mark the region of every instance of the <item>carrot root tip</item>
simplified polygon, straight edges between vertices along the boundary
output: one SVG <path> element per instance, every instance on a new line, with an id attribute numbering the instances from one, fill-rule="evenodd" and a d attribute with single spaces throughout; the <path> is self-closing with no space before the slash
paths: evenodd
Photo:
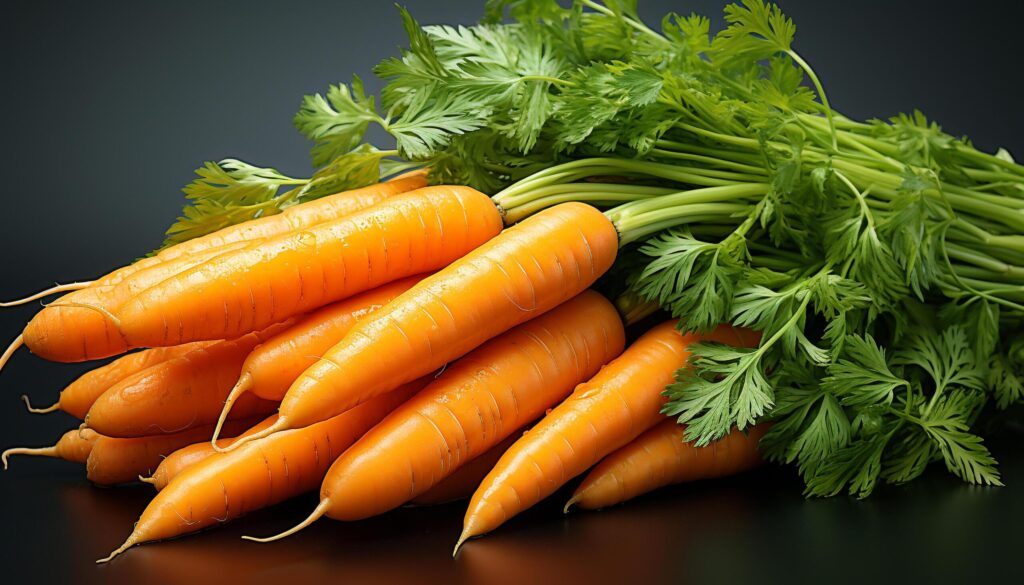
<path id="1" fill-rule="evenodd" d="M 106 318 L 112 322 L 120 332 L 122 328 L 121 320 L 109 310 L 99 306 L 85 303 L 71 302 L 58 302 L 47 304 L 46 307 L 60 307 L 83 308 L 99 312 Z"/>
<path id="2" fill-rule="evenodd" d="M 23 298 L 10 301 L 0 302 L 0 307 L 11 307 L 23 305 L 36 300 L 55 294 L 67 292 L 71 292 L 87 288 L 93 284 L 92 280 L 84 282 L 76 282 L 65 284 L 57 284 L 54 286 L 40 291 Z"/>
<path id="3" fill-rule="evenodd" d="M 581 494 L 574 494 L 566 503 L 563 509 L 563 514 L 568 514 L 571 507 L 577 503 L 581 498 Z"/>
<path id="4" fill-rule="evenodd" d="M 232 451 L 251 441 L 261 439 L 279 431 L 287 428 L 287 422 L 283 417 L 279 417 L 272 425 L 259 432 L 238 439 L 229 445 L 222 448 L 214 443 L 213 447 L 216 452 L 227 452 Z"/>
<path id="5" fill-rule="evenodd" d="M 154 476 L 146 477 L 139 475 L 138 478 L 139 481 L 145 483 L 149 484 L 154 485 L 156 484 L 156 480 Z"/>
<path id="6" fill-rule="evenodd" d="M 236 400 L 251 386 L 252 376 L 249 372 L 245 372 L 239 379 L 226 397 L 225 402 L 215 427 L 211 440 L 211 444 L 215 452 L 222 452 L 230 449 L 231 446 L 227 449 L 222 450 L 217 444 L 218 439 L 232 407 Z"/>
<path id="7" fill-rule="evenodd" d="M 8 470 L 8 460 L 10 455 L 31 455 L 38 456 L 59 457 L 56 446 L 49 446 L 51 447 L 34 448 L 18 447 L 6 449 L 0 456 L 0 460 L 4 470 Z"/>
<path id="8" fill-rule="evenodd" d="M 320 518 L 325 514 L 331 503 L 330 498 L 324 498 L 308 517 L 297 525 L 288 530 L 276 535 L 264 538 L 248 536 L 240 537 L 245 540 L 261 543 L 272 542 L 287 537 L 296 533 L 307 527 Z"/>
<path id="9" fill-rule="evenodd" d="M 16 350 L 24 344 L 24 335 L 22 334 L 17 337 L 8 347 L 0 357 L 0 370 L 2 370 Z"/>
<path id="10" fill-rule="evenodd" d="M 109 562 L 113 559 L 118 556 L 136 543 L 134 537 L 129 537 L 122 545 L 113 551 L 106 557 L 96 560 L 96 564 L 103 564 Z"/>
<path id="11" fill-rule="evenodd" d="M 42 408 L 37 408 L 33 407 L 29 398 L 27 395 L 23 394 L 20 398 L 25 405 L 28 412 L 35 414 L 44 414 L 53 412 L 59 410 L 60 406 L 59 401 L 48 407 Z"/>

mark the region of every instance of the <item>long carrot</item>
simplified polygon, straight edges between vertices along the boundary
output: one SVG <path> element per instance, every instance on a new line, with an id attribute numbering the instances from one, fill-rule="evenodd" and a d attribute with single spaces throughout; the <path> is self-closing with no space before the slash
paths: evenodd
<path id="1" fill-rule="evenodd" d="M 757 448 L 759 440 L 767 429 L 767 425 L 756 425 L 747 432 L 734 430 L 723 438 L 704 447 L 695 447 L 683 438 L 685 427 L 668 418 L 608 456 L 591 471 L 576 490 L 566 506 L 566 510 L 574 505 L 583 509 L 597 509 L 613 505 L 665 486 L 702 479 L 716 478 L 738 473 L 759 465 L 762 461 Z"/>
<path id="2" fill-rule="evenodd" d="M 217 452 L 209 441 L 203 441 L 179 449 L 164 458 L 150 477 L 139 477 L 140 481 L 151 484 L 158 491 L 162 490 L 176 477 L 187 468 L 204 460 Z M 278 415 L 274 414 L 247 430 L 239 436 L 246 436 L 262 430 L 272 424 Z M 218 446 L 225 446 L 235 438 L 225 438 L 218 441 Z"/>
<path id="3" fill-rule="evenodd" d="M 10 455 L 30 455 L 55 457 L 86 464 L 87 478 L 98 485 L 112 485 L 136 481 L 140 475 L 149 475 L 156 469 L 163 457 L 182 447 L 206 439 L 213 427 L 207 426 L 172 434 L 132 438 L 119 438 L 105 437 L 88 428 L 68 430 L 53 447 L 31 448 L 13 448 L 5 450 L 1 456 L 5 470 Z M 230 421 L 225 427 L 227 432 L 238 433 L 256 423 L 256 419 Z"/>
<path id="4" fill-rule="evenodd" d="M 425 492 L 411 499 L 408 504 L 418 506 L 427 506 L 448 503 L 470 497 L 503 454 L 523 433 L 516 431 L 486 452 L 464 464 Z"/>
<path id="5" fill-rule="evenodd" d="M 282 401 L 278 421 L 263 434 L 310 424 L 338 413 L 410 379 L 425 374 L 466 353 L 492 337 L 553 308 L 581 292 L 610 267 L 617 253 L 617 234 L 611 222 L 595 208 L 583 204 L 569 203 L 547 209 L 517 224 L 415 286 L 381 310 L 356 325 L 345 338 L 294 383 Z"/>
<path id="6" fill-rule="evenodd" d="M 395 410 L 338 458 L 329 470 L 321 488 L 321 501 L 312 514 L 296 527 L 269 539 L 253 539 L 263 542 L 289 536 L 325 515 L 338 520 L 357 520 L 388 511 L 431 489 L 468 461 L 480 456 L 525 424 L 533 420 L 571 391 L 574 385 L 594 374 L 605 363 L 620 353 L 624 344 L 623 325 L 613 305 L 598 293 L 586 291 L 556 309 L 491 340 L 452 365 L 418 395 Z"/>
<path id="7" fill-rule="evenodd" d="M 148 349 L 123 356 L 105 365 L 86 372 L 66 387 L 60 394 L 58 401 L 49 407 L 41 408 L 33 408 L 26 395 L 22 397 L 29 411 L 35 413 L 46 413 L 60 410 L 80 419 L 84 418 L 89 409 L 100 395 L 119 382 L 130 376 L 157 364 L 186 354 L 194 350 L 218 343 L 214 341 L 203 341 L 175 346 Z"/>
<path id="8" fill-rule="evenodd" d="M 427 384 L 428 379 L 420 379 L 322 423 L 301 429 L 280 433 L 228 453 L 217 453 L 187 468 L 173 479 L 147 506 L 125 543 L 99 562 L 109 561 L 132 546 L 151 541 L 171 538 L 230 520 L 251 511 L 268 506 L 316 488 L 334 459 L 389 412 Z"/>
<path id="9" fill-rule="evenodd" d="M 120 335 L 115 335 L 108 317 L 103 311 L 113 312 L 123 299 L 112 301 L 90 289 L 97 288 L 106 290 L 133 276 L 138 283 L 137 273 L 171 264 L 179 270 L 190 261 L 193 265 L 214 250 L 224 250 L 258 240 L 274 237 L 337 219 L 367 208 L 395 195 L 424 187 L 427 183 L 423 172 L 417 172 L 383 183 L 326 197 L 292 207 L 279 214 L 246 222 L 164 249 L 155 256 L 137 261 L 90 283 L 90 287 L 61 297 L 54 306 L 43 309 L 0 359 L 0 369 L 15 349 L 24 343 L 36 354 L 55 361 L 82 361 L 116 355 L 128 349 Z M 63 336 L 72 326 L 76 333 L 68 337 Z M 169 277 L 172 269 L 164 267 L 165 278 Z"/>
<path id="10" fill-rule="evenodd" d="M 225 399 L 219 421 L 225 420 L 237 399 L 248 392 L 265 399 L 279 402 L 292 384 L 304 370 L 316 362 L 329 349 L 341 340 L 357 321 L 369 315 L 421 280 L 424 276 L 418 275 L 396 281 L 311 312 L 286 330 L 268 339 L 251 352 L 242 366 L 237 382 Z M 219 436 L 219 432 L 215 431 L 214 436 Z"/>
<path id="11" fill-rule="evenodd" d="M 466 539 L 491 531 L 519 512 L 530 507 L 597 462 L 604 456 L 627 443 L 662 419 L 660 409 L 664 402 L 663 391 L 674 379 L 675 372 L 686 364 L 689 355 L 688 346 L 697 341 L 706 339 L 743 346 L 753 343 L 757 336 L 750 332 L 723 325 L 708 336 L 680 335 L 671 321 L 655 327 L 640 337 L 617 359 L 611 362 L 590 380 L 576 388 L 570 397 L 551 411 L 519 441 L 509 448 L 485 479 L 471 499 L 464 521 L 464 528 L 455 548 L 456 553 Z"/>
<path id="12" fill-rule="evenodd" d="M 171 433 L 216 422 L 225 399 L 237 378 L 247 355 L 262 341 L 288 329 L 290 320 L 259 332 L 206 346 L 157 364 L 123 379 L 102 394 L 90 408 L 85 418 L 86 425 L 101 434 L 113 437 L 132 437 Z M 249 395 L 244 397 L 232 413 L 232 419 L 245 418 L 261 414 L 265 416 L 276 409 L 276 403 Z"/>
<path id="13" fill-rule="evenodd" d="M 501 219 L 493 203 L 483 194 L 466 187 L 443 186 L 427 188 L 395 196 L 375 206 L 337 220 L 273 238 L 223 256 L 167 280 L 128 300 L 114 315 L 113 323 L 129 345 L 155 346 L 172 345 L 194 340 L 234 337 L 404 277 L 443 267 L 493 237 L 501 230 Z"/>

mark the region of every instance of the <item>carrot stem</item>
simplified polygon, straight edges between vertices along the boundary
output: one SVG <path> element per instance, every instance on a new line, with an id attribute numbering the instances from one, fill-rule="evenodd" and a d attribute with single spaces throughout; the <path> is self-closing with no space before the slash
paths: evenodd
<path id="1" fill-rule="evenodd" d="M 298 532 L 307 527 L 320 518 L 325 515 L 331 503 L 330 498 L 324 498 L 308 517 L 297 525 L 286 531 L 270 537 L 262 538 L 247 536 L 242 536 L 242 539 L 262 543 L 270 542 L 285 538 Z"/>
<path id="2" fill-rule="evenodd" d="M 45 408 L 34 408 L 32 405 L 28 396 L 26 394 L 21 395 L 21 399 L 26 406 L 28 412 L 36 414 L 44 414 L 56 411 L 60 409 L 60 403 L 59 401 Z"/>
<path id="3" fill-rule="evenodd" d="M 64 284 L 59 284 L 44 290 L 35 293 L 23 298 L 5 302 L 0 302 L 0 307 L 11 307 L 23 305 L 36 300 L 59 293 L 70 292 L 83 289 L 92 285 L 94 281 L 87 281 L 83 282 L 76 282 Z"/>

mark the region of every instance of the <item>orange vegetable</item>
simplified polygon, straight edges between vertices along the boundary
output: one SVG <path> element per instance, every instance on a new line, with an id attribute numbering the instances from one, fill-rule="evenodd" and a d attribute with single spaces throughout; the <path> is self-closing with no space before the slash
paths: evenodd
<path id="1" fill-rule="evenodd" d="M 464 528 L 455 550 L 467 539 L 493 530 L 518 513 L 530 507 L 596 463 L 604 456 L 625 444 L 664 418 L 659 411 L 665 400 L 661 392 L 674 381 L 675 371 L 687 364 L 690 344 L 706 339 L 737 345 L 748 345 L 755 342 L 757 335 L 725 325 L 706 336 L 680 335 L 673 322 L 666 322 L 650 330 L 634 342 L 621 356 L 610 363 L 589 381 L 577 387 L 569 398 L 555 408 L 504 454 L 473 495 L 464 520 Z"/>
<path id="2" fill-rule="evenodd" d="M 315 363 L 327 350 L 340 341 L 356 322 L 377 310 L 423 278 L 418 275 L 399 280 L 311 312 L 286 330 L 268 339 L 249 354 L 241 368 L 241 372 L 237 382 L 224 402 L 220 420 L 224 421 L 236 401 L 247 392 L 268 400 L 279 402 L 290 386 L 306 368 Z M 215 431 L 214 441 L 220 432 Z"/>
<path id="3" fill-rule="evenodd" d="M 152 366 L 123 379 L 101 395 L 90 408 L 85 418 L 86 425 L 100 434 L 113 437 L 133 437 L 171 433 L 215 422 L 248 354 L 262 341 L 287 329 L 291 323 L 287 321 L 260 332 L 247 334 L 237 339 L 218 342 Z M 267 414 L 276 410 L 276 403 L 248 395 L 243 398 L 232 414 L 235 419 Z"/>
<path id="4" fill-rule="evenodd" d="M 151 477 L 139 477 L 140 481 L 151 484 L 158 492 L 167 486 L 176 476 L 189 467 L 204 460 L 217 452 L 209 441 L 203 441 L 182 448 L 175 451 L 162 460 Z M 244 432 L 241 436 L 246 436 L 264 429 L 276 420 L 277 415 L 274 414 Z M 234 440 L 234 438 L 223 438 L 216 443 L 222 447 Z"/>
<path id="5" fill-rule="evenodd" d="M 305 428 L 279 433 L 228 453 L 217 453 L 187 468 L 173 479 L 148 505 L 125 543 L 100 562 L 108 561 L 130 547 L 141 543 L 175 537 L 226 521 L 316 488 L 334 459 L 396 406 L 427 385 L 428 379 L 421 379 L 322 423 Z"/>
<path id="6" fill-rule="evenodd" d="M 661 487 L 690 481 L 728 476 L 753 468 L 763 462 L 756 446 L 767 429 L 766 425 L 755 425 L 746 433 L 735 429 L 723 438 L 704 447 L 696 447 L 682 438 L 685 428 L 671 419 L 667 419 L 609 455 L 589 473 L 565 506 L 566 510 L 574 505 L 584 509 L 597 509 L 620 503 Z"/>
<path id="7" fill-rule="evenodd" d="M 523 434 L 517 431 L 481 455 L 464 464 L 425 492 L 410 500 L 410 504 L 418 506 L 425 506 L 442 504 L 467 498 L 471 496 L 502 455 Z"/>
<path id="8" fill-rule="evenodd" d="M 388 511 L 431 489 L 466 463 L 480 456 L 527 423 L 535 419 L 622 350 L 625 336 L 620 318 L 611 303 L 595 292 L 587 291 L 563 305 L 492 340 L 448 367 L 433 383 L 388 416 L 340 456 L 330 468 L 321 488 L 321 501 L 311 516 L 293 529 L 264 541 L 291 535 L 324 515 L 340 520 L 357 520 Z"/>
<path id="9" fill-rule="evenodd" d="M 213 429 L 208 425 L 173 434 L 131 438 L 114 438 L 101 435 L 90 429 L 74 429 L 65 433 L 55 446 L 39 448 L 12 448 L 3 452 L 2 459 L 6 470 L 8 456 L 17 454 L 55 457 L 86 464 L 87 478 L 98 485 L 112 485 L 135 481 L 141 475 L 149 475 L 155 470 L 163 457 L 182 447 L 205 439 Z M 238 433 L 256 423 L 255 418 L 230 422 L 226 427 L 228 432 Z"/>
<path id="10" fill-rule="evenodd" d="M 277 423 L 262 434 L 308 425 L 340 412 L 458 358 L 489 339 L 555 307 L 583 291 L 611 266 L 617 251 L 617 233 L 608 218 L 591 206 L 568 202 L 543 211 L 527 219 L 412 287 L 374 315 L 359 322 L 346 337 L 299 377 L 283 398 Z"/>
<path id="11" fill-rule="evenodd" d="M 89 287 L 62 297 L 52 306 L 41 311 L 5 354 L 10 354 L 23 342 L 37 355 L 55 361 L 82 361 L 115 355 L 128 350 L 127 344 L 113 327 L 110 319 L 103 311 L 114 312 L 124 299 L 110 297 L 110 288 L 132 277 L 140 288 L 145 281 L 138 278 L 137 272 L 148 271 L 151 277 L 162 269 L 163 277 L 149 282 L 155 284 L 181 271 L 183 267 L 205 262 L 218 250 L 236 249 L 257 240 L 274 237 L 337 219 L 366 208 L 397 194 L 424 187 L 426 183 L 425 173 L 415 172 L 391 181 L 322 198 L 288 208 L 282 213 L 245 222 L 162 250 L 153 257 L 145 258 L 115 271 L 91 283 Z M 93 288 L 102 289 L 107 294 L 98 294 Z M 62 334 L 74 330 L 73 336 Z M 0 358 L 0 369 L 6 361 Z"/>
<path id="12" fill-rule="evenodd" d="M 202 341 L 176 346 L 148 349 L 123 356 L 107 364 L 88 371 L 66 387 L 61 393 L 58 402 L 46 408 L 33 408 L 27 397 L 23 397 L 29 411 L 35 413 L 45 413 L 60 410 L 80 419 L 84 418 L 90 407 L 104 392 L 126 378 L 155 365 L 186 354 L 194 350 L 217 343 L 213 341 Z"/>

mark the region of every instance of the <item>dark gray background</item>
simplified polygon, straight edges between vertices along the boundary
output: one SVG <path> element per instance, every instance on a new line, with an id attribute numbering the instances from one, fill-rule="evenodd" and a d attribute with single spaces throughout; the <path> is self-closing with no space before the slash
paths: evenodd
<path id="1" fill-rule="evenodd" d="M 907 488 L 885 489 L 868 502 L 839 499 L 805 502 L 789 469 L 768 469 L 739 479 L 673 489 L 600 514 L 576 514 L 563 519 L 554 501 L 525 514 L 488 539 L 472 543 L 456 563 L 447 557 L 465 509 L 459 504 L 426 510 L 402 510 L 374 520 L 346 525 L 327 521 L 288 541 L 266 547 L 237 541 L 240 534 L 273 532 L 305 516 L 313 501 L 303 499 L 199 536 L 137 550 L 99 570 L 90 563 L 122 541 L 151 493 L 144 487 L 100 491 L 87 485 L 78 466 L 56 461 L 14 460 L 12 470 L 0 477 L 0 516 L 4 520 L 0 562 L 7 582 L 228 582 L 232 577 L 277 584 L 319 577 L 348 582 L 443 583 L 649 582 L 822 579 L 849 582 L 899 576 L 905 579 L 975 580 L 985 573 L 1019 580 L 1024 465 L 1019 430 L 997 432 L 993 445 L 1010 488 L 987 490 L 966 487 L 937 473 Z M 375 88 L 369 69 L 403 42 L 401 26 L 390 1 L 353 2 L 3 2 L 0 14 L 0 162 L 3 180 L 0 198 L 0 298 L 13 298 L 56 282 L 95 276 L 153 249 L 183 203 L 179 189 L 203 160 L 235 157 L 302 177 L 309 172 L 308 145 L 290 126 L 301 96 L 358 73 Z M 885 117 L 917 107 L 955 134 L 968 134 L 985 150 L 1003 146 L 1024 157 L 1020 39 L 1024 10 L 1018 2 L 823 1 L 789 0 L 780 3 L 799 26 L 796 47 L 814 66 L 837 108 L 856 118 Z M 46 405 L 84 367 L 44 363 L 23 352 L 0 375 L 0 445 L 47 445 L 75 423 L 65 416 L 32 417 L 22 411 L 16 397 L 23 392 Z M 480 15 L 482 0 L 447 1 L 409 0 L 405 3 L 423 22 L 471 23 Z M 723 2 L 641 0 L 642 12 L 653 23 L 668 10 L 719 15 Z M 0 310 L 0 336 L 12 339 L 36 307 Z"/>

